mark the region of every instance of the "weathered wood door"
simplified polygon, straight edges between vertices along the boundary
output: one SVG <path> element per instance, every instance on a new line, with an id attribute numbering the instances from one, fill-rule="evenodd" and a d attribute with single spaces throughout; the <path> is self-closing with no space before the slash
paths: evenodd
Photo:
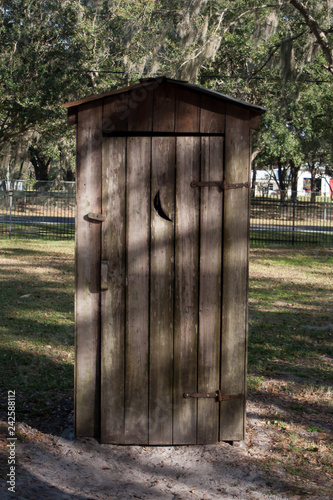
<path id="1" fill-rule="evenodd" d="M 104 137 L 103 150 L 102 211 L 106 218 L 102 226 L 101 266 L 102 270 L 101 315 L 101 439 L 106 443 L 139 444 L 179 444 L 212 443 L 219 441 L 221 425 L 220 403 L 213 398 L 184 397 L 184 393 L 211 393 L 221 388 L 222 296 L 222 282 L 223 192 L 216 186 L 197 188 L 191 187 L 191 181 L 223 181 L 224 136 L 189 136 L 172 137 Z"/>

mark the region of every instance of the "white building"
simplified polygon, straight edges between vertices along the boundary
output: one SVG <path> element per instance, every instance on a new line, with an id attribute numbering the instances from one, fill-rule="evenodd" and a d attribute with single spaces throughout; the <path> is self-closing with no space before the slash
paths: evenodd
<path id="1" fill-rule="evenodd" d="M 316 190 L 318 193 L 318 195 L 325 196 L 331 196 L 333 188 L 333 179 L 329 176 L 323 173 L 316 176 Z M 310 195 L 311 191 L 311 175 L 309 171 L 304 170 L 300 170 L 298 174 L 297 190 L 298 196 Z"/>
<path id="2" fill-rule="evenodd" d="M 278 178 L 278 171 L 276 168 L 274 171 L 270 170 L 257 170 L 256 173 L 255 196 L 279 194 L 279 187 L 275 179 Z M 273 177 L 275 173 L 276 177 Z"/>
<path id="3" fill-rule="evenodd" d="M 273 170 L 257 170 L 256 175 L 255 196 L 267 195 L 274 195 L 279 194 L 280 189 L 277 181 L 279 178 L 278 168 Z M 316 175 L 316 190 L 319 195 L 328 197 L 333 196 L 333 178 L 325 174 L 323 169 L 322 173 Z M 297 196 L 306 196 L 311 194 L 311 173 L 304 168 L 301 168 L 298 173 L 297 186 Z M 288 196 L 291 196 L 291 177 L 288 184 Z"/>

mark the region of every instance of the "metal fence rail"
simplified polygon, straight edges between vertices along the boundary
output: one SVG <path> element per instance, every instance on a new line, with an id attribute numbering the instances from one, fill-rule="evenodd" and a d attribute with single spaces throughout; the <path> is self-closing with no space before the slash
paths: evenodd
<path id="1" fill-rule="evenodd" d="M 259 244 L 273 243 L 310 246 L 313 245 L 319 245 L 328 247 L 333 246 L 333 203 L 331 198 L 327 197 L 316 197 L 316 202 L 310 201 L 311 197 L 300 197 L 295 200 L 287 199 L 283 200 L 280 196 L 268 196 L 266 197 L 257 197 L 251 198 L 250 229 L 250 238 L 252 243 Z"/>
<path id="2" fill-rule="evenodd" d="M 75 232 L 75 193 L 72 186 L 67 186 L 55 191 L 50 191 L 50 185 L 42 184 L 30 189 L 26 187 L 20 190 L 10 189 L 0 191 L 0 235 L 11 237 L 21 236 L 20 237 L 52 239 L 70 239 L 74 238 Z"/>
<path id="3" fill-rule="evenodd" d="M 19 237 L 53 239 L 73 239 L 75 234 L 75 183 L 64 183 L 54 190 L 55 185 L 39 183 L 31 188 L 21 184 L 19 189 L 7 189 L 14 186 L 1 187 L 0 192 L 0 236 L 7 237 Z M 269 244 L 304 245 L 304 246 L 317 245 L 333 247 L 333 199 L 316 196 L 316 201 L 312 203 L 310 197 L 299 197 L 295 200 L 287 199 L 281 201 L 281 196 L 266 196 L 262 197 L 251 197 L 250 224 L 250 242 L 257 245 Z"/>

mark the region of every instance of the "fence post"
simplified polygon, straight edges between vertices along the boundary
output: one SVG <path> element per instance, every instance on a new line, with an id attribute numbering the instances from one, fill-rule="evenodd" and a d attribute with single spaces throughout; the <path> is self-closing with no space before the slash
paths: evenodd
<path id="1" fill-rule="evenodd" d="M 324 206 L 324 213 L 323 220 L 326 221 L 327 219 L 327 206 L 326 201 L 326 197 L 325 195 Z"/>
<path id="2" fill-rule="evenodd" d="M 296 206 L 296 201 L 294 196 L 293 198 L 293 216 L 292 233 L 292 243 L 293 247 L 295 243 L 295 224 Z"/>
<path id="3" fill-rule="evenodd" d="M 13 191 L 11 188 L 9 191 L 9 205 L 10 209 L 9 216 L 9 239 L 11 239 L 12 223 L 12 205 L 13 195 Z"/>

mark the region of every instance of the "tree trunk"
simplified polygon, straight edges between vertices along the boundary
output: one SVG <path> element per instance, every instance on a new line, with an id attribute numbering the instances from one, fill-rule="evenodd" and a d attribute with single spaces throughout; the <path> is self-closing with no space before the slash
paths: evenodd
<path id="1" fill-rule="evenodd" d="M 43 152 L 39 150 L 38 146 L 31 145 L 29 148 L 29 158 L 34 168 L 36 180 L 43 181 L 49 181 L 49 167 L 51 162 L 51 158 L 47 158 Z"/>
<path id="2" fill-rule="evenodd" d="M 63 180 L 66 181 L 72 182 L 75 181 L 75 174 L 71 168 L 72 167 L 68 167 L 66 168 L 62 168 L 63 174 Z"/>
<path id="3" fill-rule="evenodd" d="M 17 178 L 19 181 L 21 178 L 24 164 L 24 160 L 22 161 L 21 162 Z"/>
<path id="4" fill-rule="evenodd" d="M 296 167 L 296 166 L 293 160 L 290 160 L 291 176 L 291 180 L 292 196 L 292 200 L 294 200 L 294 202 L 297 198 L 297 184 L 299 167 Z"/>
<path id="5" fill-rule="evenodd" d="M 280 190 L 280 197 L 282 203 L 286 200 L 287 194 L 286 171 L 287 172 L 280 161 L 278 161 L 278 168 L 279 176 L 278 183 Z"/>
<path id="6" fill-rule="evenodd" d="M 310 164 L 309 167 L 311 168 L 309 168 L 311 175 L 310 185 L 311 189 L 311 202 L 315 203 L 316 199 L 316 180 L 315 175 L 316 177 L 316 171 L 315 164 Z"/>

